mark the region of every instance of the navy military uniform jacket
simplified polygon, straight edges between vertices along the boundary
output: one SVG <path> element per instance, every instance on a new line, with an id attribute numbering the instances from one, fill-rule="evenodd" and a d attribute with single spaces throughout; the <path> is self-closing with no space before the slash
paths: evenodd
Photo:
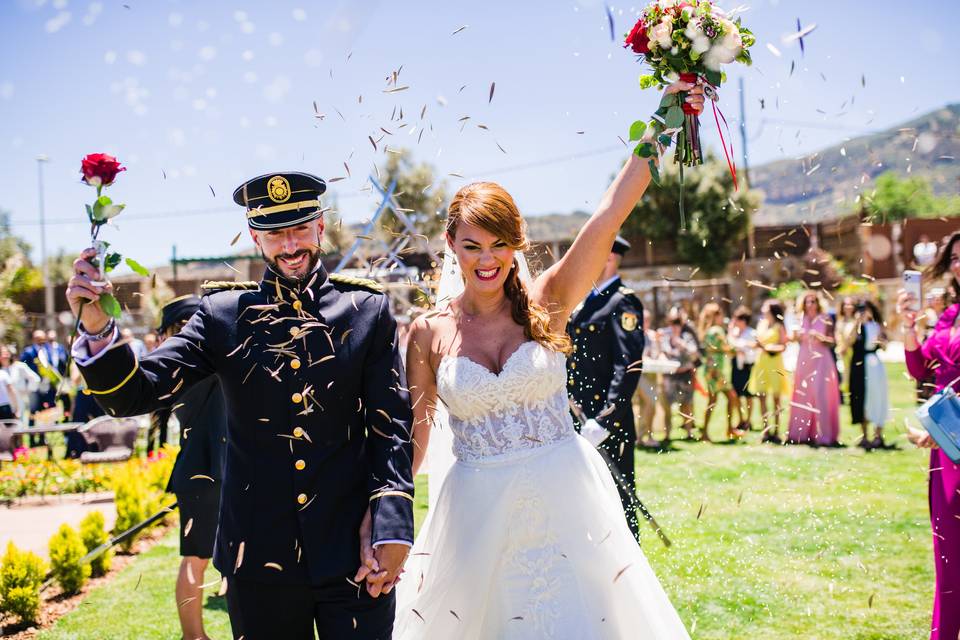
<path id="1" fill-rule="evenodd" d="M 635 427 L 631 402 L 641 374 L 642 356 L 645 340 L 642 328 L 643 316 L 642 304 L 632 291 L 624 286 L 619 277 L 601 291 L 591 296 L 574 312 L 568 327 L 575 351 L 568 360 L 568 391 L 587 417 L 594 418 L 611 433 L 611 439 L 633 443 L 635 438 Z M 604 418 L 597 417 L 609 408 L 613 408 Z"/>
<path id="2" fill-rule="evenodd" d="M 328 276 L 322 267 L 302 286 L 268 271 L 254 290 L 217 292 L 203 297 L 200 306 L 183 330 L 138 363 L 129 346 L 118 344 L 80 368 L 92 392 L 112 415 L 139 415 L 176 403 L 179 395 L 210 375 L 217 375 L 226 402 L 228 441 L 214 564 L 224 575 L 269 583 L 312 584 L 353 574 L 359 563 L 358 528 L 369 503 L 373 516 L 373 542 L 413 540 L 413 503 L 411 425 L 412 415 L 388 300 L 373 283 Z"/>
<path id="3" fill-rule="evenodd" d="M 629 526 L 636 537 L 640 536 L 636 513 L 634 489 L 635 483 L 634 450 L 636 431 L 631 399 L 639 381 L 645 339 L 643 329 L 643 311 L 641 301 L 617 278 L 601 291 L 588 297 L 574 313 L 567 328 L 575 349 L 568 361 L 568 393 L 581 408 L 585 417 L 594 419 L 611 433 L 599 446 L 615 477 Z"/>

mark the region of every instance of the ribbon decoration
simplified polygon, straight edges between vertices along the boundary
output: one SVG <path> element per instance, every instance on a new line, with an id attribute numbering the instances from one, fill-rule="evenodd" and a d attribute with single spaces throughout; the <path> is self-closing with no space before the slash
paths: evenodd
<path id="1" fill-rule="evenodd" d="M 729 136 L 729 126 L 721 110 L 716 106 L 719 99 L 715 86 L 708 83 L 704 85 L 704 93 L 706 97 L 710 99 L 712 108 L 725 156 L 732 178 L 735 191 L 739 192 L 735 160 L 730 157 L 734 155 L 732 141 L 729 146 L 729 152 L 720 124 L 720 120 L 723 119 L 723 124 L 726 128 Z"/>

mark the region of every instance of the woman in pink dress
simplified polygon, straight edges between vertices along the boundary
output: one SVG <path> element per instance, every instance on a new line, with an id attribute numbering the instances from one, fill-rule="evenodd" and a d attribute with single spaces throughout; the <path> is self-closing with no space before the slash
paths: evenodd
<path id="1" fill-rule="evenodd" d="M 931 448 L 929 479 L 929 500 L 936 578 L 935 595 L 930 640 L 955 640 L 960 634 L 960 468 L 938 449 L 928 433 L 912 430 L 909 434 L 910 440 L 919 447 Z M 948 272 L 953 276 L 951 287 L 954 303 L 943 312 L 934 328 L 921 346 L 918 340 L 915 325 L 919 303 L 903 292 L 898 301 L 904 333 L 905 358 L 908 370 L 915 379 L 922 380 L 932 374 L 938 391 L 951 383 L 960 391 L 960 312 L 960 232 L 954 232 L 945 243 L 935 263 L 928 268 L 927 274 L 931 279 L 938 278 Z"/>
<path id="2" fill-rule="evenodd" d="M 834 332 L 833 323 L 826 314 L 816 293 L 811 291 L 803 295 L 801 302 L 802 324 L 794 333 L 792 339 L 800 343 L 795 373 L 788 436 L 788 442 L 794 444 L 801 443 L 819 446 L 837 446 L 839 434 L 839 383 L 836 364 L 831 351 Z"/>

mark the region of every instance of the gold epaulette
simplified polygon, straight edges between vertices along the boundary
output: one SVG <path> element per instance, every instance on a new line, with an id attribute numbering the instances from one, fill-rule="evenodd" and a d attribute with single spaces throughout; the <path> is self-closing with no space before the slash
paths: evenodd
<path id="1" fill-rule="evenodd" d="M 620 286 L 622 287 L 619 287 L 619 292 L 624 295 L 634 295 L 635 291 L 634 290 L 624 286 Z"/>
<path id="2" fill-rule="evenodd" d="M 220 291 L 237 290 L 257 290 L 260 286 L 258 282 L 250 281 L 206 281 L 201 285 L 201 289 L 204 295 Z"/>
<path id="3" fill-rule="evenodd" d="M 329 279 L 333 282 L 350 285 L 369 290 L 376 293 L 381 293 L 385 290 L 381 284 L 373 280 L 369 279 L 355 277 L 334 273 L 329 275 Z"/>

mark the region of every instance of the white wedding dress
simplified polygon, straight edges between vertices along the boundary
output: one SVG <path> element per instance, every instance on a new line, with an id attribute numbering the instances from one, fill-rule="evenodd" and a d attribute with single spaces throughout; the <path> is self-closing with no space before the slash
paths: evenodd
<path id="1" fill-rule="evenodd" d="M 568 408 L 565 357 L 530 340 L 510 356 L 499 375 L 463 356 L 444 356 L 437 371 L 438 395 L 447 407 L 456 461 L 446 477 L 414 546 L 397 590 L 399 609 L 393 638 L 401 640 L 499 640 L 556 638 L 578 640 L 626 638 L 673 640 L 689 636 L 628 527 L 613 479 L 599 453 L 575 432 Z"/>

